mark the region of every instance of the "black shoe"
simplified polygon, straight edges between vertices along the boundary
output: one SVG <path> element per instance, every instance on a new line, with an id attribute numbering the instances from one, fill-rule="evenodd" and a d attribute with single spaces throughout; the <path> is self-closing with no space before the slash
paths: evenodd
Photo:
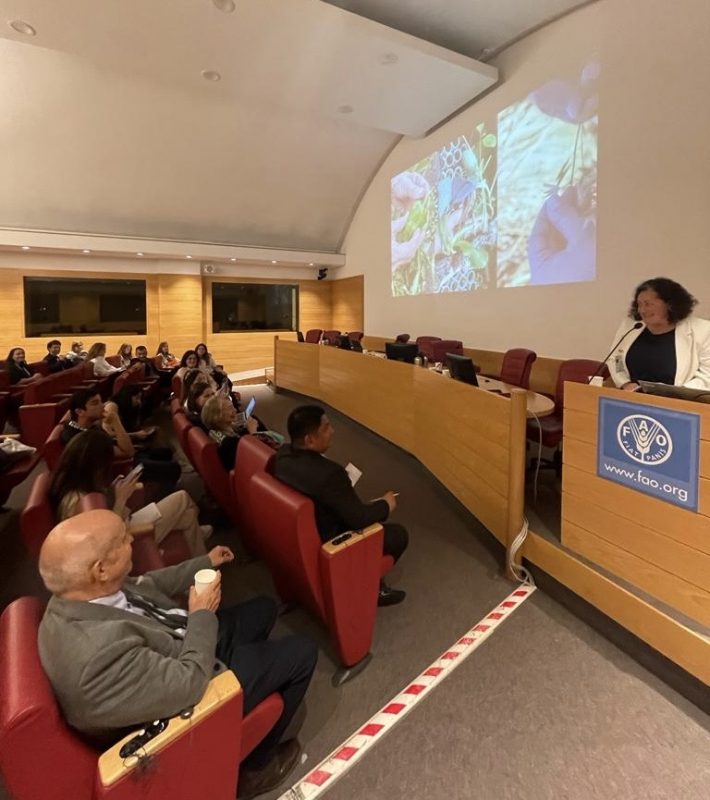
<path id="1" fill-rule="evenodd" d="M 380 586 L 377 605 L 381 607 L 395 605 L 400 603 L 406 598 L 406 591 L 394 589 L 381 582 Z"/>
<path id="2" fill-rule="evenodd" d="M 259 770 L 254 770 L 242 768 L 239 775 L 237 796 L 238 800 L 250 800 L 258 795 L 271 791 L 281 784 L 297 763 L 301 751 L 301 747 L 296 739 L 292 739 L 279 745 L 275 754 L 265 767 Z"/>

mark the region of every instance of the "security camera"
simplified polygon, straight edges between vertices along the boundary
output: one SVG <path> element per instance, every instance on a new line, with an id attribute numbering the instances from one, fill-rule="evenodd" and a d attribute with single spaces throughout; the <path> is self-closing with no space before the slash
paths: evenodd
<path id="1" fill-rule="evenodd" d="M 326 268 L 320 268 L 318 271 L 318 275 L 317 280 L 323 280 L 327 278 L 328 269 Z"/>

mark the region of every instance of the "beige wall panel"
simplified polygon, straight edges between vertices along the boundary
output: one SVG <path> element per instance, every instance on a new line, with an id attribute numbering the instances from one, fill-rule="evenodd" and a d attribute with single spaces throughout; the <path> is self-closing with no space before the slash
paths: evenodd
<path id="1" fill-rule="evenodd" d="M 563 362 L 559 359 L 545 357 L 539 355 L 532 366 L 530 378 L 530 388 L 534 391 L 543 393 L 554 396 L 556 389 L 557 378 L 560 367 Z"/>
<path id="2" fill-rule="evenodd" d="M 524 555 L 536 565 L 645 642 L 706 684 L 710 684 L 710 640 L 689 629 L 586 564 L 558 546 L 531 531 L 525 543 Z"/>
<path id="3" fill-rule="evenodd" d="M 644 527 L 655 530 L 672 539 L 702 552 L 710 554 L 709 520 L 706 516 L 682 509 L 645 494 L 634 492 L 624 486 L 603 479 L 577 468 L 570 464 L 566 464 L 563 471 L 563 497 L 569 494 L 579 497 L 591 504 L 611 510 L 622 519 L 634 521 Z"/>
<path id="4" fill-rule="evenodd" d="M 701 589 L 650 563 L 609 543 L 568 522 L 565 528 L 565 544 L 576 552 L 626 581 L 704 625 L 710 626 L 710 593 Z"/>
<path id="5" fill-rule="evenodd" d="M 464 342 L 464 354 L 471 358 L 476 366 L 482 374 L 493 376 L 499 376 L 503 358 L 503 353 L 494 351 L 483 350 L 467 346 Z"/>
<path id="6" fill-rule="evenodd" d="M 578 529 L 582 529 L 687 581 L 706 591 L 710 591 L 710 555 L 669 538 L 663 533 L 622 518 L 612 511 L 592 504 L 586 500 L 567 493 L 562 500 L 562 543 L 567 546 L 566 531 L 568 523 Z"/>
<path id="7" fill-rule="evenodd" d="M 180 358 L 185 351 L 192 348 L 203 340 L 202 307 L 202 278 L 197 275 L 159 275 L 158 280 L 159 306 L 158 317 L 159 335 L 155 350 L 159 341 L 167 340 L 170 346 L 171 352 Z"/>
<path id="8" fill-rule="evenodd" d="M 385 351 L 385 343 L 389 341 L 394 341 L 394 339 L 389 339 L 384 337 L 370 336 L 366 335 L 363 337 L 362 344 L 363 348 L 368 350 Z"/>
<path id="9" fill-rule="evenodd" d="M 283 340 L 279 338 L 276 343 L 277 358 L 273 359 L 276 366 L 275 375 L 276 386 L 313 397 L 320 398 L 319 375 L 319 355 L 320 347 L 316 345 L 309 345 Z"/>
<path id="10" fill-rule="evenodd" d="M 332 328 L 342 332 L 355 331 L 364 331 L 364 276 L 360 275 L 330 282 L 332 299 Z"/>

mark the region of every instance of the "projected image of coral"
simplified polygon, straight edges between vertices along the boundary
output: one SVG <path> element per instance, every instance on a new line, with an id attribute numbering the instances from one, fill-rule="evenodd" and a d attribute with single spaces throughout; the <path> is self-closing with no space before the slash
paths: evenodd
<path id="1" fill-rule="evenodd" d="M 491 288 L 589 281 L 596 276 L 596 196 L 598 64 L 591 62 L 574 69 L 567 78 L 550 80 L 499 113 L 492 127 L 483 122 L 391 180 L 391 250 L 392 292 L 395 296 L 469 291 Z"/>

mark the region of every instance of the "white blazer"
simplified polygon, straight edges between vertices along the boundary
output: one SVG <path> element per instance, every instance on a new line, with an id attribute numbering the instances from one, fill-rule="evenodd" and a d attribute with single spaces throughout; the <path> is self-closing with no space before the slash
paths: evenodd
<path id="1" fill-rule="evenodd" d="M 121 368 L 114 367 L 108 363 L 105 357 L 99 356 L 91 360 L 94 365 L 94 375 L 97 377 L 104 377 L 116 372 L 122 371 Z"/>
<path id="2" fill-rule="evenodd" d="M 675 324 L 676 371 L 674 385 L 710 390 L 710 321 L 691 316 Z M 631 331 L 615 349 L 607 360 L 611 376 L 616 386 L 620 387 L 631 380 L 626 364 L 626 354 L 633 343 L 644 330 L 645 324 L 638 329 Z M 633 326 L 633 320 L 626 318 L 619 328 L 614 338 L 615 343 Z"/>

